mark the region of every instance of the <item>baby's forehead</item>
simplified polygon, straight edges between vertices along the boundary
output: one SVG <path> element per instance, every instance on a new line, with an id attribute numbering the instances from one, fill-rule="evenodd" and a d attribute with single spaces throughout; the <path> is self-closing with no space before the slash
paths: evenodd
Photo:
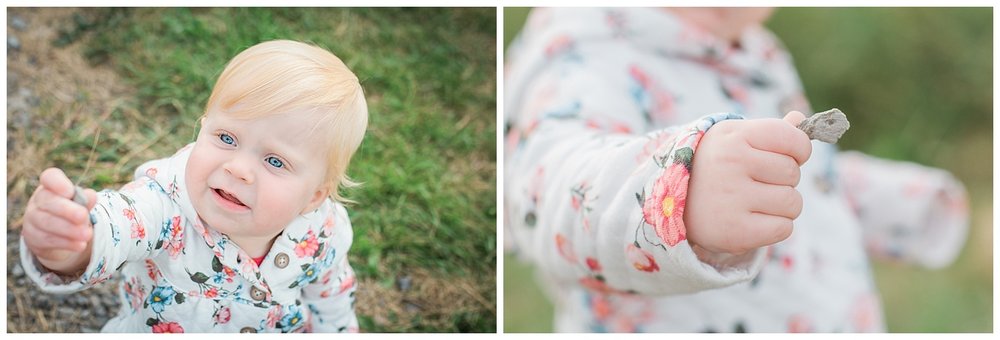
<path id="1" fill-rule="evenodd" d="M 241 114 L 241 112 L 228 112 L 220 111 L 210 113 L 207 117 L 215 128 L 225 128 L 241 130 L 251 133 L 258 134 L 257 138 L 265 139 L 292 147 L 317 150 L 325 153 L 328 147 L 327 138 L 330 132 L 325 123 L 323 114 L 314 110 L 289 110 L 288 112 L 256 115 Z"/>

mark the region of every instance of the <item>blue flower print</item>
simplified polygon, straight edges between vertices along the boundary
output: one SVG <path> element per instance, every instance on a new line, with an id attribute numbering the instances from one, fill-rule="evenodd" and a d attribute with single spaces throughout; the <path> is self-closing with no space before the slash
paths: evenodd
<path id="1" fill-rule="evenodd" d="M 297 306 L 289 306 L 288 309 L 280 321 L 280 325 L 283 332 L 287 333 L 299 326 L 303 320 L 303 316 L 301 307 Z"/>
<path id="2" fill-rule="evenodd" d="M 319 272 L 319 268 L 317 268 L 316 263 L 308 265 L 303 265 L 303 273 L 293 285 L 292 287 L 300 287 L 305 285 L 314 281 L 318 278 Z"/>
<path id="3" fill-rule="evenodd" d="M 212 277 L 213 282 L 217 284 L 221 284 L 225 282 L 226 276 L 223 272 L 216 272 Z"/>
<path id="4" fill-rule="evenodd" d="M 164 222 L 159 236 L 159 240 L 162 241 L 166 242 L 170 240 L 172 230 L 171 219 L 167 218 Z"/>
<path id="5" fill-rule="evenodd" d="M 174 300 L 176 293 L 172 287 L 168 286 L 156 286 L 150 295 L 147 302 L 155 313 L 162 313 L 166 305 L 172 304 Z"/>

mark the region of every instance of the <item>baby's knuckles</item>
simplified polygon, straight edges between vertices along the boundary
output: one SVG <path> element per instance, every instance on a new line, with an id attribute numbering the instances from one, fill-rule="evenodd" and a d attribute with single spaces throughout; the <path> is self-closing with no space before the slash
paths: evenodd
<path id="1" fill-rule="evenodd" d="M 684 220 L 688 231 L 688 238 L 691 243 L 712 252 L 742 254 L 755 249 L 756 240 L 774 237 L 770 235 L 759 235 L 749 232 L 760 229 L 750 225 L 751 203 L 757 194 L 747 189 L 753 181 L 748 169 L 759 167 L 772 168 L 797 182 L 800 174 L 798 167 L 777 166 L 770 164 L 750 164 L 757 161 L 748 155 L 752 150 L 750 138 L 771 138 L 780 143 L 780 134 L 770 132 L 786 127 L 776 124 L 754 124 L 750 121 L 732 120 L 718 123 L 706 132 L 694 157 L 689 188 L 689 204 L 685 212 Z M 794 189 L 781 199 L 790 203 L 797 216 L 801 209 L 801 197 Z M 778 226 L 769 230 L 779 235 L 788 235 L 792 227 Z"/>

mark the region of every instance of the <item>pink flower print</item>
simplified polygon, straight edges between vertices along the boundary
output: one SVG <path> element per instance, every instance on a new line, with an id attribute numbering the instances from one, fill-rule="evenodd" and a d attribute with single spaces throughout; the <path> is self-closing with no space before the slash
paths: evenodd
<path id="1" fill-rule="evenodd" d="M 687 168 L 680 164 L 673 164 L 655 182 L 651 195 L 643 203 L 643 214 L 646 222 L 654 227 L 657 236 L 668 245 L 673 246 L 686 239 L 686 232 L 683 222 L 683 213 L 686 200 L 686 194 L 689 175 Z"/>
<path id="2" fill-rule="evenodd" d="M 622 294 L 623 292 L 612 288 L 607 285 L 602 276 L 599 275 L 595 277 L 585 277 L 579 280 L 580 285 L 592 291 L 603 294 Z"/>
<path id="3" fill-rule="evenodd" d="M 594 272 L 600 272 L 602 268 L 598 261 L 594 258 L 590 257 L 586 257 L 585 261 L 589 269 Z"/>
<path id="4" fill-rule="evenodd" d="M 157 168 L 153 167 L 151 167 L 145 171 L 146 176 L 150 177 L 151 178 L 155 178 L 158 172 Z"/>
<path id="5" fill-rule="evenodd" d="M 166 249 L 170 258 L 175 259 L 181 254 L 184 248 L 184 239 L 174 239 L 167 245 Z"/>
<path id="6" fill-rule="evenodd" d="M 152 326 L 152 333 L 184 333 L 184 329 L 176 322 L 161 322 Z"/>
<path id="7" fill-rule="evenodd" d="M 314 255 L 318 249 L 319 245 L 318 241 L 315 235 L 312 230 L 309 230 L 305 238 L 298 242 L 294 249 L 297 257 L 302 258 Z"/>
<path id="8" fill-rule="evenodd" d="M 204 296 L 206 298 L 213 298 L 218 297 L 218 288 L 216 287 L 212 287 L 205 291 Z"/>
<path id="9" fill-rule="evenodd" d="M 130 221 L 135 221 L 135 211 L 131 208 L 125 208 L 127 209 L 123 209 L 123 214 L 126 219 Z"/>
<path id="10" fill-rule="evenodd" d="M 627 134 L 631 134 L 631 128 L 625 123 L 620 121 L 614 120 L 610 120 L 602 124 L 598 119 L 594 118 L 590 118 L 585 121 L 585 125 L 589 128 L 602 131 L 607 131 L 615 133 Z"/>
<path id="11" fill-rule="evenodd" d="M 567 35 L 563 34 L 556 37 L 550 42 L 548 44 L 545 49 L 545 56 L 549 58 L 567 51 L 573 47 L 574 43 L 573 39 Z"/>
<path id="12" fill-rule="evenodd" d="M 666 142 L 673 139 L 675 136 L 674 134 L 663 132 L 658 132 L 655 137 L 649 140 L 644 144 L 643 149 L 636 157 L 636 162 L 638 163 L 646 161 Z"/>
<path id="13" fill-rule="evenodd" d="M 649 101 L 642 99 L 640 105 L 649 112 L 651 119 L 656 122 L 662 122 L 667 121 L 673 116 L 674 106 L 674 100 L 672 94 L 662 89 L 652 78 L 647 72 L 635 64 L 629 66 L 629 73 L 632 78 L 638 85 L 641 92 L 636 93 L 637 98 L 648 98 Z"/>
<path id="14" fill-rule="evenodd" d="M 151 259 L 146 259 L 145 262 L 148 276 L 151 280 L 156 281 L 158 276 L 158 270 L 155 264 Z"/>
<path id="15" fill-rule="evenodd" d="M 182 236 L 182 230 L 180 221 L 180 217 L 179 215 L 171 218 L 171 237 L 174 238 L 178 238 Z"/>
<path id="16" fill-rule="evenodd" d="M 227 266 L 223 266 L 223 273 L 225 274 L 227 282 L 231 283 L 236 275 L 235 271 L 231 268 Z"/>
<path id="17" fill-rule="evenodd" d="M 324 222 L 323 227 L 323 233 L 328 236 L 332 235 L 332 232 L 335 225 L 335 220 L 332 216 L 328 216 Z"/>
<path id="18" fill-rule="evenodd" d="M 606 321 L 612 313 L 612 306 L 606 295 L 598 294 L 592 294 L 591 297 L 591 311 L 597 321 L 602 322 Z"/>
<path id="19" fill-rule="evenodd" d="M 146 236 L 144 227 L 140 224 L 135 223 L 131 225 L 131 238 L 136 239 L 142 239 Z"/>
<path id="20" fill-rule="evenodd" d="M 131 307 L 133 310 L 137 310 L 142 304 L 144 300 L 145 294 L 144 288 L 141 283 L 137 277 L 133 277 L 130 281 L 126 283 L 124 288 L 129 298 Z"/>
<path id="21" fill-rule="evenodd" d="M 730 80 L 730 78 L 723 79 L 722 85 L 724 94 L 730 99 L 740 104 L 745 111 L 749 106 L 749 101 L 750 99 L 749 94 L 745 86 L 737 81 L 739 80 Z"/>
<path id="22" fill-rule="evenodd" d="M 787 271 L 791 271 L 793 267 L 794 263 L 793 258 L 789 255 L 783 255 L 781 259 L 781 263 L 783 268 Z"/>
<path id="23" fill-rule="evenodd" d="M 356 278 L 353 270 L 349 270 L 345 278 L 342 280 L 338 294 L 342 294 L 355 285 Z"/>
<path id="24" fill-rule="evenodd" d="M 215 324 L 225 324 L 229 322 L 231 318 L 231 312 L 229 307 L 224 306 L 217 310 L 214 316 L 214 320 Z"/>
<path id="25" fill-rule="evenodd" d="M 788 321 L 788 333 L 809 333 L 813 331 L 809 319 L 804 316 L 799 314 L 795 314 L 790 317 Z"/>
<path id="26" fill-rule="evenodd" d="M 332 277 L 333 271 L 328 271 L 320 278 L 319 282 L 324 285 L 328 284 L 330 281 Z"/>
<path id="27" fill-rule="evenodd" d="M 561 256 L 568 261 L 575 263 L 577 259 L 575 254 L 573 251 L 571 246 L 565 236 L 561 234 L 556 234 L 555 239 L 557 249 Z"/>
<path id="28" fill-rule="evenodd" d="M 282 310 L 280 306 L 273 306 L 268 312 L 266 319 L 266 326 L 269 328 L 274 328 L 276 324 L 282 317 Z"/>
<path id="29" fill-rule="evenodd" d="M 575 194 L 571 197 L 571 206 L 573 209 L 578 211 L 580 208 L 580 196 Z"/>
<path id="30" fill-rule="evenodd" d="M 646 272 L 654 272 L 659 271 L 659 267 L 650 253 L 636 246 L 635 243 L 630 243 L 626 249 L 626 254 L 628 259 L 635 269 Z"/>
<path id="31" fill-rule="evenodd" d="M 855 329 L 854 332 L 873 332 L 877 330 L 877 325 L 881 324 L 881 309 L 877 298 L 874 294 L 868 293 L 864 293 L 857 297 L 854 304 L 852 314 L 852 318 Z"/>

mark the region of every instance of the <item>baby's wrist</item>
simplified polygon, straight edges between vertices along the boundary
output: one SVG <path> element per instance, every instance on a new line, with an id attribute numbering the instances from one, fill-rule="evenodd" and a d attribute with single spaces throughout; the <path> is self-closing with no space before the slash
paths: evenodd
<path id="1" fill-rule="evenodd" d="M 46 258 L 35 256 L 39 264 L 47 270 L 60 276 L 76 278 L 81 276 L 89 264 L 91 256 L 91 247 L 89 243 L 85 252 L 54 251 Z M 59 257 L 63 258 L 62 260 L 52 259 L 54 257 Z M 55 252 L 63 252 L 63 254 L 58 254 Z"/>
<path id="2" fill-rule="evenodd" d="M 697 258 L 702 262 L 710 265 L 718 269 L 737 267 L 752 261 L 756 251 L 749 251 L 739 254 L 720 251 L 712 251 L 691 242 L 691 247 Z"/>

